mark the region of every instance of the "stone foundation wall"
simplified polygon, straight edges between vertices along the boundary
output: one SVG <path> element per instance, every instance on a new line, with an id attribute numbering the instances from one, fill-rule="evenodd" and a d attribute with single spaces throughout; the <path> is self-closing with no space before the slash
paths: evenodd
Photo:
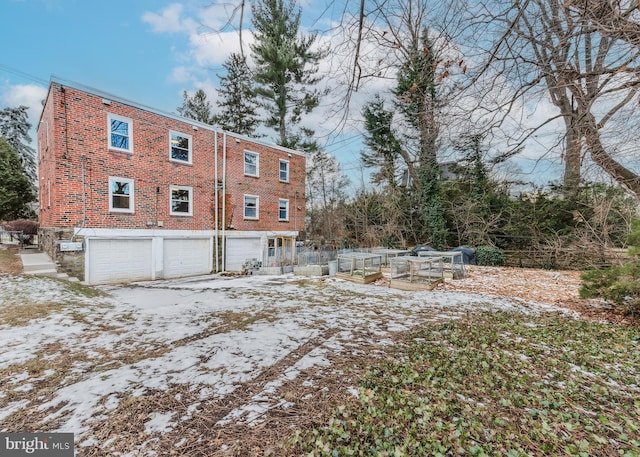
<path id="1" fill-rule="evenodd" d="M 39 243 L 41 250 L 49 255 L 57 266 L 66 273 L 83 281 L 85 280 L 85 254 L 84 249 L 81 251 L 64 252 L 60 250 L 60 245 L 59 241 L 66 240 L 71 240 L 73 233 L 73 229 L 67 228 L 40 228 L 38 234 Z M 79 236 L 74 236 L 74 241 L 83 243 L 85 237 Z"/>

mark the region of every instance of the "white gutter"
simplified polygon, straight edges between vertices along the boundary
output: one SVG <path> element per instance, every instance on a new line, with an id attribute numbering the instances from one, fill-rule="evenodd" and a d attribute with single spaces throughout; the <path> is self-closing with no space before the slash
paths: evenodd
<path id="1" fill-rule="evenodd" d="M 226 169 L 227 147 L 227 136 L 226 132 L 223 132 L 223 154 L 222 177 L 222 191 L 223 195 L 222 208 L 222 243 L 223 241 L 222 250 L 222 262 L 223 260 L 222 272 L 226 271 Z"/>
<path id="2" fill-rule="evenodd" d="M 214 180 L 215 178 L 214 185 L 215 186 L 214 197 L 215 201 L 214 206 L 215 216 L 214 214 L 215 234 L 214 246 L 215 252 L 215 270 L 217 273 L 219 269 L 219 218 L 218 214 L 219 206 L 218 173 L 218 136 L 217 132 L 214 132 Z"/>

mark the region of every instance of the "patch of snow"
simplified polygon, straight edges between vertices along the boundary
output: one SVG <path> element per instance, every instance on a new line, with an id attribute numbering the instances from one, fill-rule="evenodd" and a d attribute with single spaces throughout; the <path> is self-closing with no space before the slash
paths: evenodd
<path id="1" fill-rule="evenodd" d="M 165 433 L 171 430 L 171 429 L 174 424 L 170 421 L 174 413 L 170 412 L 166 413 L 159 413 L 155 412 L 150 414 L 151 419 L 145 423 L 145 429 L 146 433 L 150 434 L 155 433 Z"/>

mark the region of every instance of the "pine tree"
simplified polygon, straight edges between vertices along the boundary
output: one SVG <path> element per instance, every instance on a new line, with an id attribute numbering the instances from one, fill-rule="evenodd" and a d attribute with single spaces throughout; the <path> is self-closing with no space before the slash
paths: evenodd
<path id="1" fill-rule="evenodd" d="M 315 142 L 307 140 L 314 132 L 307 128 L 299 128 L 296 132 L 292 127 L 300 123 L 303 115 L 309 113 L 318 106 L 321 92 L 313 87 L 322 79 L 318 75 L 318 62 L 324 57 L 325 51 L 312 51 L 317 37 L 316 33 L 306 36 L 299 35 L 299 29 L 301 10 L 290 0 L 259 0 L 252 4 L 252 20 L 255 36 L 255 42 L 251 47 L 256 68 L 254 78 L 257 85 L 257 94 L 267 112 L 266 126 L 274 129 L 278 135 L 276 142 L 282 146 L 307 150 L 317 148 Z"/>
<path id="2" fill-rule="evenodd" d="M 179 114 L 184 117 L 208 124 L 213 125 L 214 123 L 214 116 L 211 111 L 212 111 L 211 103 L 207 99 L 207 95 L 202 89 L 198 89 L 192 97 L 185 90 L 183 93 L 183 102 L 181 106 L 177 108 Z"/>
<path id="3" fill-rule="evenodd" d="M 396 188 L 396 163 L 400 154 L 400 144 L 392 128 L 393 112 L 385 109 L 384 102 L 377 93 L 373 101 L 365 106 L 363 110 L 363 114 L 366 132 L 364 136 L 364 143 L 369 149 L 369 151 L 361 151 L 361 158 L 364 165 L 368 167 L 374 167 L 378 169 L 372 176 L 372 182 L 377 183 L 386 182 L 390 188 Z"/>
<path id="4" fill-rule="evenodd" d="M 33 186 L 23 169 L 20 158 L 15 149 L 5 138 L 0 137 L 0 220 L 11 220 L 29 217 L 33 215 L 31 210 L 28 205 L 35 200 L 35 195 L 33 191 Z"/>
<path id="5" fill-rule="evenodd" d="M 4 137 L 8 143 L 18 155 L 23 170 L 30 181 L 34 191 L 37 183 L 37 173 L 36 154 L 35 150 L 28 145 L 32 140 L 28 133 L 32 125 L 28 120 L 28 107 L 22 105 L 16 108 L 8 107 L 0 111 L 0 136 Z"/>
<path id="6" fill-rule="evenodd" d="M 223 65 L 226 70 L 226 75 L 220 76 L 220 88 L 218 89 L 221 99 L 217 104 L 220 109 L 219 115 L 215 116 L 215 123 L 225 130 L 244 135 L 252 136 L 259 125 L 259 118 L 257 112 L 257 104 L 256 95 L 253 85 L 252 74 L 243 55 L 232 53 Z"/>

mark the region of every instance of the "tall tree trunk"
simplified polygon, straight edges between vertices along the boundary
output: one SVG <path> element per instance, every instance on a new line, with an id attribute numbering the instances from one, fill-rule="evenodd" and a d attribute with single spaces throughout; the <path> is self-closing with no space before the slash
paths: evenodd
<path id="1" fill-rule="evenodd" d="M 578 124 L 577 116 L 573 112 L 572 114 L 563 116 L 565 122 L 566 130 L 564 152 L 564 159 L 565 165 L 564 169 L 563 184 L 564 192 L 566 196 L 575 195 L 578 189 L 581 179 L 581 137 Z"/>
<path id="2" fill-rule="evenodd" d="M 585 113 L 581 123 L 581 129 L 584 136 L 587 149 L 589 151 L 591 159 L 619 184 L 635 195 L 636 199 L 640 200 L 640 176 L 627 168 L 612 158 L 605 148 L 600 137 L 600 131 L 594 116 L 590 113 Z"/>

